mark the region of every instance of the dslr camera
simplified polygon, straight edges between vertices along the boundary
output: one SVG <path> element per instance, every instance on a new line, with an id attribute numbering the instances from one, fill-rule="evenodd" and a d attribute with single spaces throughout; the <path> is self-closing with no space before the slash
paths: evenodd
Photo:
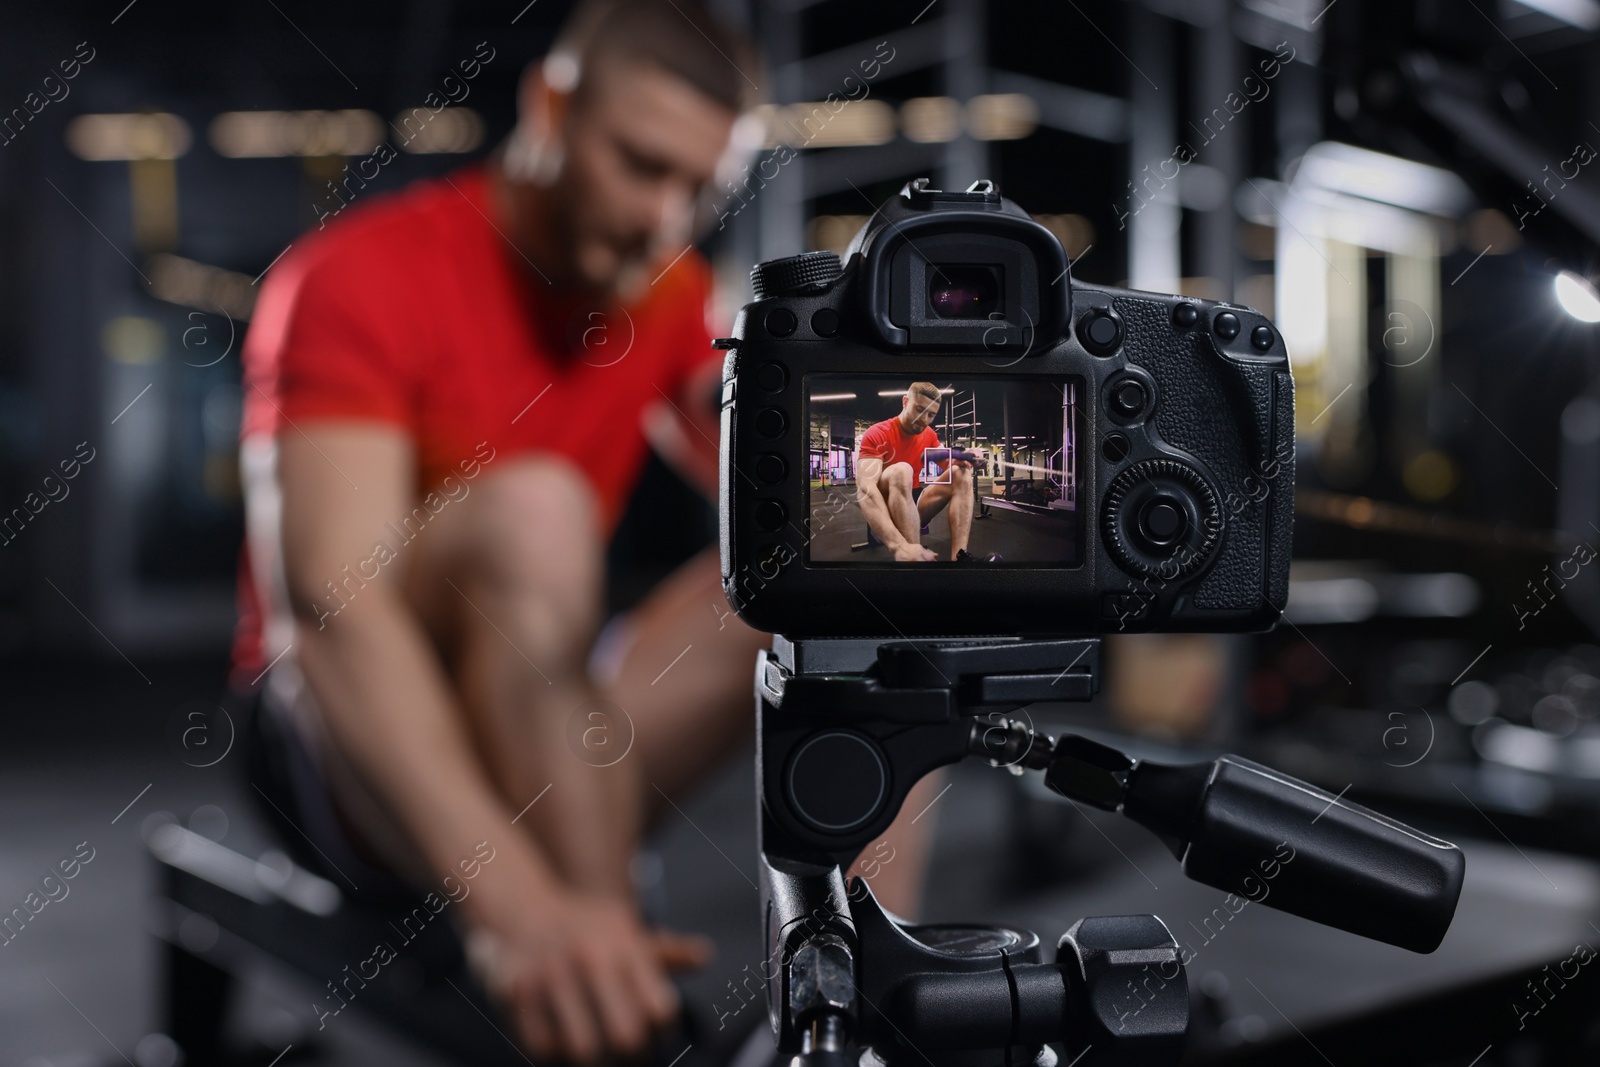
<path id="1" fill-rule="evenodd" d="M 1075 283 L 1061 241 L 984 180 L 960 192 L 939 191 L 919 178 L 882 206 L 856 235 L 843 258 L 817 251 L 762 263 L 752 270 L 755 300 L 740 310 L 725 360 L 721 398 L 720 550 L 725 593 L 741 618 L 758 629 L 797 637 L 936 636 L 1138 631 L 1244 631 L 1270 628 L 1287 600 L 1293 507 L 1293 384 L 1282 336 L 1261 313 L 1229 303 Z"/>

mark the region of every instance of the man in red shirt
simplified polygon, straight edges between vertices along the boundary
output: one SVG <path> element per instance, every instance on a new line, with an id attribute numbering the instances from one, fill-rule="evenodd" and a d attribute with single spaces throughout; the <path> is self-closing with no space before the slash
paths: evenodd
<path id="1" fill-rule="evenodd" d="M 900 414 L 871 426 L 858 440 L 855 463 L 858 504 L 871 530 L 893 554 L 895 562 L 935 561 L 938 554 L 920 544 L 920 528 L 948 507 L 952 562 L 970 562 L 977 558 L 966 550 L 972 521 L 974 489 L 970 462 L 959 460 L 941 466 L 941 481 L 927 485 L 919 495 L 925 449 L 940 447 L 939 437 L 931 425 L 940 407 L 940 390 L 931 382 L 914 382 L 905 391 Z"/>
<path id="2" fill-rule="evenodd" d="M 386 878 L 451 898 L 474 968 L 530 1054 L 578 1062 L 638 1050 L 679 1011 L 669 971 L 707 962 L 706 940 L 645 927 L 635 902 L 629 864 L 645 826 L 751 735 L 751 664 L 767 638 L 740 624 L 722 595 L 714 549 L 688 563 L 600 641 L 604 550 L 652 441 L 714 494 L 717 432 L 712 398 L 720 364 L 705 323 L 711 271 L 690 243 L 696 206 L 732 156 L 733 131 L 759 73 L 750 44 L 689 0 L 584 0 L 544 61 L 524 73 L 515 133 L 488 163 L 386 196 L 361 195 L 329 225 L 297 240 L 267 276 L 246 346 L 244 463 L 250 572 L 236 674 L 261 682 L 259 729 L 303 756 L 264 756 L 294 788 L 259 789 L 341 887 L 363 893 Z M 916 827 L 873 887 L 888 905 L 909 915 L 920 869 Z M 919 792 L 906 806 L 907 819 L 930 801 Z"/>

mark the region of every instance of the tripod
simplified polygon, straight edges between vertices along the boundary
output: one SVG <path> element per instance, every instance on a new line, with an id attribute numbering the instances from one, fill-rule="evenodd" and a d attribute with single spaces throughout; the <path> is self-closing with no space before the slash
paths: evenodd
<path id="1" fill-rule="evenodd" d="M 911 787 L 930 770 L 971 756 L 1020 771 L 1038 770 L 1061 795 L 1128 816 L 1156 833 L 1195 881 L 1247 895 L 1253 879 L 1274 878 L 1269 906 L 1416 951 L 1433 951 L 1448 929 L 1462 885 L 1465 857 L 1455 846 L 1237 756 L 1177 766 L 1140 761 L 1086 737 L 1042 735 L 1005 714 L 1034 701 L 1088 701 L 1099 688 L 1099 638 L 912 640 L 776 638 L 758 660 L 756 679 L 762 910 L 768 948 L 768 1008 L 779 1051 L 799 1067 L 952 1067 L 1054 1067 L 1059 1042 L 1072 1064 L 1177 1063 L 1188 1026 L 1188 991 L 1177 944 L 1159 918 L 1150 915 L 1083 918 L 1061 937 L 1052 960 L 1032 931 L 972 924 L 912 924 L 883 910 L 863 879 L 846 888 L 842 870 L 893 821 Z"/>

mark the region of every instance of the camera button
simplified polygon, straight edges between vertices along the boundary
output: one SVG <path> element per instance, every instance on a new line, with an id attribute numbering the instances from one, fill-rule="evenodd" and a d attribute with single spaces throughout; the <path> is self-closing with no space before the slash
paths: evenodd
<path id="1" fill-rule="evenodd" d="M 775 308 L 767 314 L 764 321 L 767 332 L 776 337 L 786 337 L 793 333 L 799 323 L 794 313 L 786 308 Z"/>
<path id="2" fill-rule="evenodd" d="M 1109 398 L 1110 405 L 1115 413 L 1128 418 L 1137 417 L 1145 408 L 1149 398 L 1144 387 L 1139 381 L 1130 378 L 1116 384 L 1111 391 Z"/>
<path id="3" fill-rule="evenodd" d="M 1079 334 L 1081 343 L 1092 352 L 1102 355 L 1109 354 L 1119 344 L 1121 335 L 1121 322 L 1109 308 L 1101 307 L 1092 310 L 1079 321 Z"/>
<path id="4" fill-rule="evenodd" d="M 1274 342 L 1272 330 L 1266 326 L 1258 326 L 1251 332 L 1251 343 L 1257 350 L 1264 351 L 1270 350 Z"/>
<path id="5" fill-rule="evenodd" d="M 1140 531 L 1154 545 L 1164 546 L 1172 543 L 1183 533 L 1187 524 L 1183 508 L 1175 501 L 1166 497 L 1159 497 L 1145 506 L 1139 519 Z"/>
<path id="6" fill-rule="evenodd" d="M 775 407 L 768 407 L 756 413 L 754 425 L 758 433 L 765 437 L 774 438 L 782 436 L 786 428 L 787 420 L 783 410 Z"/>
<path id="7" fill-rule="evenodd" d="M 1118 463 L 1127 458 L 1131 450 L 1131 444 L 1126 436 L 1118 433 L 1113 433 L 1105 437 L 1102 443 L 1102 454 L 1107 461 L 1113 463 Z"/>
<path id="8" fill-rule="evenodd" d="M 837 312 L 830 308 L 823 308 L 816 311 L 810 319 L 812 331 L 819 337 L 833 337 L 838 333 L 840 326 L 840 318 Z"/>
<path id="9" fill-rule="evenodd" d="M 766 392 L 777 392 L 783 389 L 787 382 L 787 371 L 783 365 L 773 362 L 768 362 L 757 368 L 755 376 L 756 384 Z"/>
<path id="10" fill-rule="evenodd" d="M 786 510 L 781 502 L 774 500 L 762 500 L 757 503 L 754 513 L 757 526 L 764 531 L 774 531 L 780 529 L 784 524 L 787 518 Z"/>
<path id="11" fill-rule="evenodd" d="M 787 465 L 782 456 L 776 453 L 765 453 L 758 458 L 755 465 L 755 470 L 758 478 L 767 485 L 776 484 L 783 481 L 787 473 Z"/>
<path id="12" fill-rule="evenodd" d="M 767 544 L 757 551 L 757 570 L 761 577 L 768 580 L 775 578 L 785 565 L 796 558 L 793 549 L 786 544 Z"/>
<path id="13" fill-rule="evenodd" d="M 1101 314 L 1092 315 L 1087 325 L 1086 335 L 1089 341 L 1100 347 L 1109 347 L 1114 344 L 1117 338 L 1118 330 L 1116 322 L 1107 315 Z"/>
<path id="14" fill-rule="evenodd" d="M 1181 302 L 1174 307 L 1172 314 L 1172 323 L 1180 329 L 1188 329 L 1194 327 L 1198 322 L 1200 317 L 1198 309 L 1191 303 Z"/>
<path id="15" fill-rule="evenodd" d="M 1241 324 L 1239 318 L 1231 312 L 1224 312 L 1216 316 L 1213 325 L 1214 332 L 1224 340 L 1231 341 L 1239 335 L 1241 328 Z"/>

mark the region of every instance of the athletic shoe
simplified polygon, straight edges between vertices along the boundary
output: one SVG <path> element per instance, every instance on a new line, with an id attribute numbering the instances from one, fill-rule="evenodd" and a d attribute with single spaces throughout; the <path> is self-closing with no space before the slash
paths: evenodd
<path id="1" fill-rule="evenodd" d="M 987 562 L 999 562 L 1002 558 L 1000 554 L 996 553 L 992 553 L 983 557 L 977 556 L 964 549 L 958 551 L 955 562 L 960 563 Z"/>

